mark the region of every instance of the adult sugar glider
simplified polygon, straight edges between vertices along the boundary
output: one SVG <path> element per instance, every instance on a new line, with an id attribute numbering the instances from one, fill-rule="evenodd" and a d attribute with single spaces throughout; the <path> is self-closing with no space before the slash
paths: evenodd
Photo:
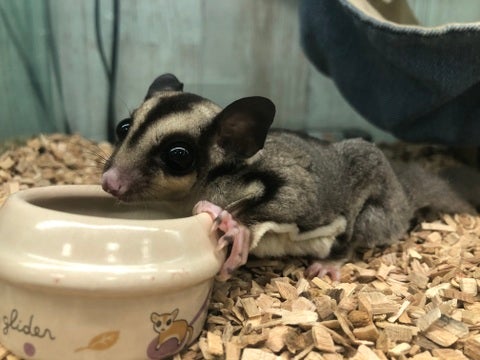
<path id="1" fill-rule="evenodd" d="M 105 166 L 102 182 L 103 189 L 123 201 L 154 200 L 173 201 L 195 213 L 208 212 L 214 220 L 214 231 L 220 232 L 219 248 L 231 245 L 230 252 L 219 274 L 225 280 L 234 270 L 245 263 L 249 252 L 258 256 L 308 256 L 314 259 L 305 272 L 308 277 L 328 275 L 338 279 L 340 264 L 351 256 L 353 249 L 392 243 L 404 234 L 417 214 L 431 212 L 471 212 L 472 208 L 455 194 L 444 181 L 414 166 L 402 166 L 395 170 L 375 144 L 357 139 L 328 144 L 314 138 L 284 130 L 269 130 L 275 115 L 275 106 L 269 99 L 257 96 L 238 99 L 223 109 L 201 96 L 183 92 L 183 84 L 173 75 L 165 74 L 158 77 L 149 88 L 143 103 L 117 126 L 118 145 Z"/>

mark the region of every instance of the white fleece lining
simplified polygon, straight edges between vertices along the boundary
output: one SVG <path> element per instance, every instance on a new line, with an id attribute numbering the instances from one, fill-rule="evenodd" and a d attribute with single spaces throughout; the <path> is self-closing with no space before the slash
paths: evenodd
<path id="1" fill-rule="evenodd" d="M 251 253 L 259 257 L 292 255 L 296 256 L 309 255 L 314 255 L 319 258 L 324 258 L 328 256 L 332 245 L 336 237 L 345 231 L 346 225 L 346 219 L 342 216 L 337 218 L 329 224 L 310 231 L 300 233 L 296 224 L 281 224 L 273 222 L 267 222 L 256 224 L 251 228 L 252 236 L 252 242 L 250 247 Z"/>

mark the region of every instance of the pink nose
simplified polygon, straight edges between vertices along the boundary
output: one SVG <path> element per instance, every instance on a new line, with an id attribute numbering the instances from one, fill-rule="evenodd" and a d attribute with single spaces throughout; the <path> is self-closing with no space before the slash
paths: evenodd
<path id="1" fill-rule="evenodd" d="M 130 185 L 128 181 L 121 177 L 119 170 L 116 168 L 111 168 L 105 172 L 102 177 L 102 186 L 103 190 L 117 197 L 124 195 L 128 190 Z"/>

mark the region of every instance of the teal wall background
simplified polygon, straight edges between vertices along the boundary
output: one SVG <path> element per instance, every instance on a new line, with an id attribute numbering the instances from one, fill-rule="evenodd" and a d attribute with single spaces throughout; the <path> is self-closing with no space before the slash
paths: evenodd
<path id="1" fill-rule="evenodd" d="M 156 75 L 165 72 L 173 72 L 184 82 L 186 91 L 198 93 L 213 100 L 223 106 L 240 97 L 251 95 L 263 95 L 271 98 L 277 104 L 277 117 L 275 125 L 297 129 L 312 129 L 357 127 L 371 132 L 376 140 L 392 140 L 390 136 L 370 125 L 349 107 L 330 80 L 317 72 L 304 57 L 299 44 L 299 27 L 297 15 L 298 0 L 145 0 L 133 1 L 121 0 L 119 14 L 119 36 L 117 81 L 113 108 L 117 120 L 124 118 L 142 99 L 150 83 Z M 45 132 L 64 131 L 77 132 L 91 139 L 99 140 L 107 138 L 108 80 L 102 63 L 95 31 L 95 0 L 0 0 L 0 140 Z M 480 0 L 408 0 L 420 24 L 431 26 L 452 22 L 480 21 Z M 101 39 L 109 62 L 113 35 L 114 9 L 110 0 L 100 0 L 99 5 Z"/>

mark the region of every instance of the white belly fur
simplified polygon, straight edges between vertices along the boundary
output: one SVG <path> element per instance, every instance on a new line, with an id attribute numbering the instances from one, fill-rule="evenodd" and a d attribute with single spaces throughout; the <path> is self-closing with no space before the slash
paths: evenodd
<path id="1" fill-rule="evenodd" d="M 346 225 L 346 219 L 342 216 L 337 218 L 331 223 L 310 231 L 300 233 L 296 224 L 281 224 L 273 222 L 268 222 L 260 223 L 251 227 L 252 235 L 252 240 L 250 252 L 256 256 L 261 257 L 273 256 L 276 257 L 288 255 L 297 256 L 303 256 L 310 255 L 321 259 L 325 258 L 329 255 L 331 247 L 334 242 L 336 237 L 345 231 Z"/>

